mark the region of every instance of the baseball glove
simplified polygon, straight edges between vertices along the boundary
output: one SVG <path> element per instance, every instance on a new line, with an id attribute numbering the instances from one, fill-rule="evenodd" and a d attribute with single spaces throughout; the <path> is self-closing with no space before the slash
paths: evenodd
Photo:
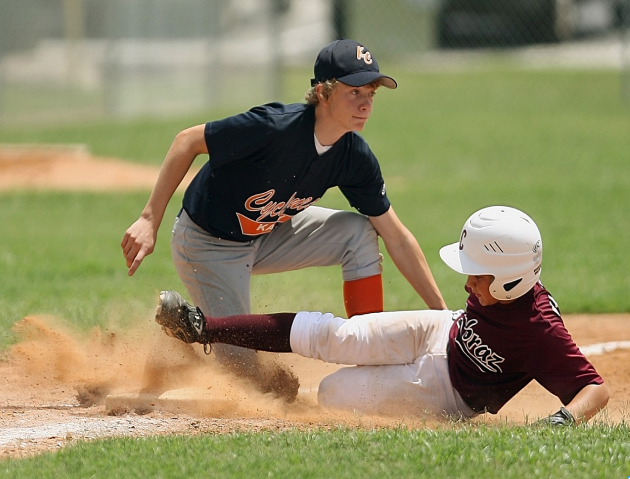
<path id="1" fill-rule="evenodd" d="M 565 408 L 561 407 L 559 411 L 547 417 L 535 422 L 533 425 L 536 426 L 550 425 L 551 426 L 571 426 L 575 424 L 575 420 L 572 414 Z"/>

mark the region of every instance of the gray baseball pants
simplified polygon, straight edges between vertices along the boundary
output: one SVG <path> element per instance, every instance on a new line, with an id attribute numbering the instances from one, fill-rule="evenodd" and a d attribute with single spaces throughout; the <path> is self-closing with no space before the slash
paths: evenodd
<path id="1" fill-rule="evenodd" d="M 368 218 L 357 213 L 311 206 L 282 224 L 278 224 L 271 233 L 259 236 L 247 242 L 238 242 L 220 239 L 209 234 L 194 223 L 183 210 L 175 222 L 171 242 L 171 251 L 175 267 L 193 302 L 206 314 L 214 316 L 225 316 L 250 313 L 250 275 L 275 273 L 317 266 L 340 265 L 344 282 L 376 275 L 382 272 L 382 256 L 379 251 L 377 235 Z M 216 344 L 214 350 L 218 360 L 235 361 L 244 364 L 255 362 L 255 352 L 233 346 Z"/>

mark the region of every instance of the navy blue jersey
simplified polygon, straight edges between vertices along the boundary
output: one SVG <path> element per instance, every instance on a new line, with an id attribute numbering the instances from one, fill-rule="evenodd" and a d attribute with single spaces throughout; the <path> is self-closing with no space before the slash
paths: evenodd
<path id="1" fill-rule="evenodd" d="M 602 384 L 603 380 L 573 341 L 564 325 L 556 302 L 539 281 L 529 292 L 508 304 L 499 303 L 491 306 L 481 306 L 477 297 L 468 290 L 469 294 L 466 310 L 453 325 L 450 332 L 449 351 L 449 370 L 452 384 L 469 406 L 476 411 L 497 413 L 501 407 L 531 381 L 535 380 L 567 405 L 581 389 L 590 384 Z"/>
<path id="2" fill-rule="evenodd" d="M 194 222 L 215 237 L 237 241 L 249 241 L 272 231 L 276 224 L 281 223 L 318 201 L 329 188 L 338 186 L 351 205 L 361 213 L 370 216 L 380 216 L 390 207 L 378 161 L 363 138 L 355 132 L 346 133 L 323 155 L 318 155 L 314 141 L 315 107 L 303 104 L 289 104 L 273 103 L 256 107 L 244 113 L 206 124 L 205 137 L 210 160 L 202 167 L 185 192 L 183 207 Z"/>

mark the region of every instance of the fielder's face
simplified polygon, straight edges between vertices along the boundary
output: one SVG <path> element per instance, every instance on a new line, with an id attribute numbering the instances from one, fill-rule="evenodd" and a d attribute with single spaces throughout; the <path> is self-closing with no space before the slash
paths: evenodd
<path id="1" fill-rule="evenodd" d="M 474 276 L 470 275 L 466 281 L 466 285 L 478 299 L 482 306 L 490 306 L 500 302 L 491 295 L 489 289 L 490 285 L 494 279 L 494 276 L 490 275 L 478 275 Z"/>
<path id="2" fill-rule="evenodd" d="M 330 119 L 337 124 L 336 126 L 347 132 L 352 131 L 362 131 L 372 112 L 373 103 L 376 90 L 373 86 L 367 85 L 359 87 L 354 87 L 338 82 L 326 102 L 328 106 Z"/>

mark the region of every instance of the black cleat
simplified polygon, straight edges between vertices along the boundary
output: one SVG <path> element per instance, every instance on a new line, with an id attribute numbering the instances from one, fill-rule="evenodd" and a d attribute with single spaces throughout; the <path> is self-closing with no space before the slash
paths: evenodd
<path id="1" fill-rule="evenodd" d="M 209 350 L 210 341 L 207 339 L 205 318 L 201 310 L 187 303 L 183 297 L 178 293 L 174 291 L 161 291 L 155 316 L 155 321 L 162 326 L 162 330 L 169 336 L 176 338 L 186 343 L 200 343 L 204 345 L 204 350 Z"/>

